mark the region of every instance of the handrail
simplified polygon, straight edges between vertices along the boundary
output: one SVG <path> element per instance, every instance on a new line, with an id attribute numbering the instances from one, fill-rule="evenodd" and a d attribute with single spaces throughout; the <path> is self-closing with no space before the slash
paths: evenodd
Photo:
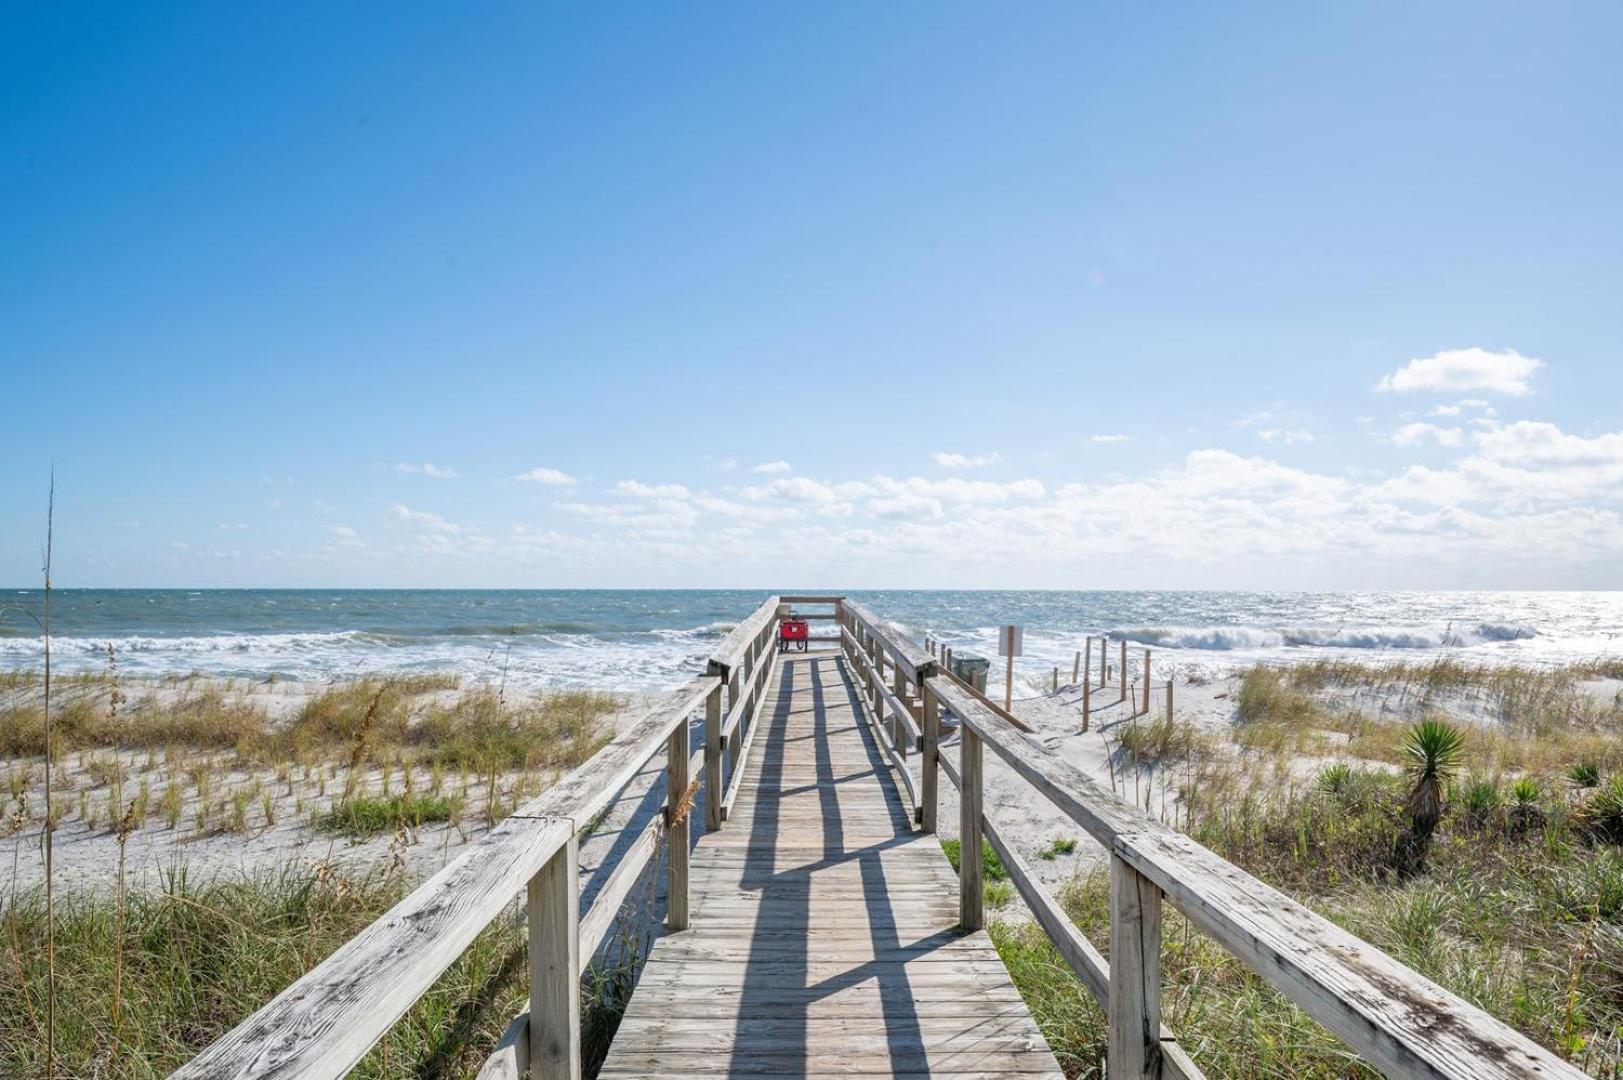
<path id="1" fill-rule="evenodd" d="M 1030 866 L 1013 845 L 1004 838 L 993 817 L 983 811 L 981 821 L 984 836 L 998 856 L 1035 920 L 1045 932 L 1061 957 L 1102 1009 L 1109 1009 L 1109 969 L 1106 960 L 1074 924 L 1064 910 L 1037 878 Z M 1160 1047 L 1166 1073 L 1175 1080 L 1200 1080 L 1204 1075 L 1164 1024 L 1161 1028 Z M 961 788 L 959 772 L 946 757 L 939 762 L 941 772 L 957 788 Z"/>
<path id="2" fill-rule="evenodd" d="M 741 703 L 747 706 L 754 700 L 753 707 L 749 709 L 749 715 L 742 740 L 738 745 L 725 793 L 720 803 L 720 820 L 724 822 L 729 819 L 734 804 L 741 791 L 749 754 L 759 723 L 760 710 L 764 707 L 766 696 L 763 688 L 757 697 L 746 693 L 741 698 Z M 764 681 L 765 674 L 777 669 L 777 655 L 774 649 L 767 654 L 768 658 L 759 666 Z M 735 727 L 742 717 L 733 721 Z"/>
<path id="3" fill-rule="evenodd" d="M 1133 1040 L 1146 1020 L 1159 1030 L 1159 1005 L 1139 995 L 1159 994 L 1159 901 L 1164 896 L 1197 927 L 1223 945 L 1246 966 L 1336 1034 L 1378 1068 L 1396 1076 L 1468 1078 L 1547 1076 L 1580 1078 L 1583 1074 L 1514 1030 L 1111 793 L 1036 740 L 1014 728 L 951 681 L 932 676 L 925 687 L 953 710 L 964 726 L 966 753 L 984 743 L 1112 854 L 1112 1066 L 1121 1040 Z M 1121 946 L 1130 944 L 1142 971 L 1118 971 Z M 1146 1062 L 1149 1056 L 1141 1045 L 1127 1060 Z M 961 858 L 980 862 L 966 841 Z M 1138 1017 L 1117 1015 L 1123 1005 Z M 967 768 L 957 773 L 962 790 Z"/>
<path id="4" fill-rule="evenodd" d="M 353 1067 L 529 882 L 534 900 L 535 882 L 561 861 L 573 871 L 575 838 L 657 752 L 667 749 L 680 729 L 685 771 L 687 718 L 700 701 L 720 690 L 719 678 L 707 675 L 655 700 L 603 750 L 540 797 L 533 799 L 361 932 L 173 1074 L 182 1080 L 207 1077 L 340 1077 Z M 578 946 L 568 966 L 578 968 Z M 572 946 L 578 927 L 569 927 Z"/>
<path id="5" fill-rule="evenodd" d="M 841 608 L 858 622 L 880 642 L 881 646 L 904 673 L 910 683 L 921 685 L 925 677 L 937 670 L 937 660 L 920 646 L 897 631 L 893 624 L 876 616 L 863 605 L 847 598 L 841 601 Z"/>
<path id="6" fill-rule="evenodd" d="M 709 673 L 720 676 L 726 682 L 744 654 L 767 625 L 775 618 L 778 608 L 783 602 L 779 596 L 770 596 L 747 617 L 732 629 L 713 651 L 708 659 Z"/>
<path id="7" fill-rule="evenodd" d="M 860 660 L 863 672 L 870 673 L 877 683 L 882 698 L 890 713 L 895 716 L 908 731 L 912 747 L 919 748 L 922 736 L 920 728 L 912 713 L 874 671 L 872 661 L 860 648 L 856 637 L 846 627 L 841 627 L 842 638 L 853 646 L 852 652 Z"/>

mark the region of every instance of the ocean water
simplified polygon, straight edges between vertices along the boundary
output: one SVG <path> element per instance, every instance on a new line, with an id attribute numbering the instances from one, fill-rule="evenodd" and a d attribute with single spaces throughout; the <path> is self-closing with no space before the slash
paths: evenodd
<path id="1" fill-rule="evenodd" d="M 61 671 L 105 670 L 110 644 L 121 674 L 196 674 L 326 681 L 378 672 L 455 671 L 472 681 L 648 690 L 676 685 L 703 670 L 703 659 L 719 638 L 762 600 L 762 592 L 719 590 L 60 590 L 53 594 L 53 664 Z M 963 653 L 996 656 L 996 627 L 1013 622 L 1026 628 L 1019 679 L 1035 686 L 1057 664 L 1067 673 L 1085 635 L 1105 633 L 1154 648 L 1158 671 L 1218 674 L 1259 661 L 1285 662 L 1334 656 L 1379 660 L 1423 660 L 1445 655 L 1468 661 L 1546 664 L 1623 654 L 1623 592 L 1470 592 L 1436 593 L 899 591 L 850 594 L 920 638 L 928 632 Z M 39 668 L 42 658 L 38 590 L 0 594 L 0 670 Z"/>

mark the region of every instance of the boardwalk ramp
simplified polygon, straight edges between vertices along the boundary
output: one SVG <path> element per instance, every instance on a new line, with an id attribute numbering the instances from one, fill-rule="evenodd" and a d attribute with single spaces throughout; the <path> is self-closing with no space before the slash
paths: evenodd
<path id="1" fill-rule="evenodd" d="M 862 698 L 840 655 L 832 651 L 790 655 L 773 674 L 758 738 L 724 829 L 699 839 L 691 860 L 691 929 L 656 942 L 601 1074 L 606 1077 L 698 1075 L 1063 1075 L 984 930 L 959 931 L 958 880 L 935 836 L 919 831 L 863 709 Z"/>

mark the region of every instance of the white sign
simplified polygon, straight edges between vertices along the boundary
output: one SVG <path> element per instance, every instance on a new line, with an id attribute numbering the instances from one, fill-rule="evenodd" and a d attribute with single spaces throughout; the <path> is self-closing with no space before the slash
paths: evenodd
<path id="1" fill-rule="evenodd" d="M 1008 657 L 1018 657 L 1023 655 L 1023 628 L 1013 625 L 1000 627 L 999 638 L 998 655 Z"/>

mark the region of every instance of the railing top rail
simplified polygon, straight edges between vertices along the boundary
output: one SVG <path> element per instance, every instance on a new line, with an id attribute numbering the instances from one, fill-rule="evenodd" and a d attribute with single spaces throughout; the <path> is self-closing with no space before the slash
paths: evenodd
<path id="1" fill-rule="evenodd" d="M 825 594 L 785 594 L 778 598 L 780 603 L 794 605 L 831 605 L 841 603 L 843 599 L 841 595 Z"/>
<path id="2" fill-rule="evenodd" d="M 920 685 L 927 676 L 936 671 L 938 662 L 922 645 L 905 635 L 894 623 L 880 618 L 859 602 L 847 598 L 842 601 L 842 607 L 879 640 L 882 647 L 915 685 Z"/>
<path id="3" fill-rule="evenodd" d="M 356 1064 L 581 827 L 596 817 L 712 691 L 722 684 L 714 675 L 701 677 L 648 703 L 601 752 L 539 797 L 530 801 L 351 940 L 172 1075 L 183 1080 L 208 1077 L 340 1077 Z"/>
<path id="4" fill-rule="evenodd" d="M 775 617 L 778 607 L 785 602 L 780 596 L 770 596 L 749 615 L 732 629 L 713 651 L 708 659 L 709 672 L 726 681 L 754 640 Z"/>
<path id="5" fill-rule="evenodd" d="M 1393 1075 L 1455 1078 L 1582 1077 L 1582 1073 L 1496 1019 L 1124 801 L 1030 736 L 1019 731 L 952 680 L 935 676 L 926 686 L 1002 759 L 1111 852 L 1154 884 L 1188 919 L 1379 1068 Z"/>

